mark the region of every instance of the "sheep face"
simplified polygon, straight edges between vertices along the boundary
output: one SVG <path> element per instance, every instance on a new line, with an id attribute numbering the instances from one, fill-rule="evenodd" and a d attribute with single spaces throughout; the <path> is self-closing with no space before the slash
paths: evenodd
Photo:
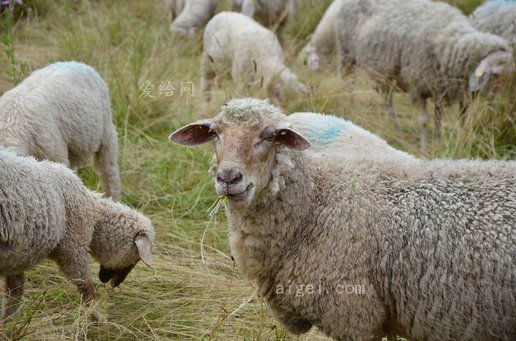
<path id="1" fill-rule="evenodd" d="M 224 106 L 221 113 L 212 120 L 205 120 L 188 125 L 171 134 L 170 139 L 176 143 L 186 145 L 198 145 L 209 141 L 213 141 L 215 153 L 211 170 L 214 175 L 215 189 L 218 195 L 226 197 L 231 208 L 244 208 L 249 206 L 253 201 L 256 195 L 268 186 L 272 178 L 272 170 L 275 164 L 275 154 L 278 149 L 285 148 L 304 150 L 310 146 L 309 142 L 297 132 L 289 128 L 286 118 L 281 112 L 266 102 L 254 99 L 234 100 Z"/>
<path id="2" fill-rule="evenodd" d="M 509 74 L 515 71 L 515 66 L 511 52 L 503 51 L 496 51 L 483 58 L 469 79 L 469 87 L 470 91 L 478 91 L 484 88 L 491 89 L 497 86 L 498 77 L 503 74 Z"/>

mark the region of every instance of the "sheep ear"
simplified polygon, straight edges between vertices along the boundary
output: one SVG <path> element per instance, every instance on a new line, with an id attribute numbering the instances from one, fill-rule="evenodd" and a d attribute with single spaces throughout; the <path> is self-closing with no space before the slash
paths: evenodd
<path id="1" fill-rule="evenodd" d="M 291 149 L 301 151 L 310 148 L 311 144 L 307 139 L 293 129 L 285 127 L 282 127 L 276 130 L 276 134 L 275 141 Z"/>
<path id="2" fill-rule="evenodd" d="M 147 234 L 140 234 L 136 236 L 134 241 L 136 246 L 137 246 L 140 258 L 148 267 L 152 264 L 152 258 L 151 254 L 152 250 L 151 243 Z"/>
<path id="3" fill-rule="evenodd" d="M 210 129 L 212 122 L 211 120 L 205 120 L 189 124 L 179 129 L 174 132 L 169 136 L 169 140 L 177 144 L 192 146 L 200 145 L 209 141 L 213 138 L 213 136 L 210 131 Z"/>
<path id="4" fill-rule="evenodd" d="M 6 258 L 10 256 L 13 251 L 12 247 L 8 244 L 2 241 L 0 241 L 0 256 L 1 256 Z"/>

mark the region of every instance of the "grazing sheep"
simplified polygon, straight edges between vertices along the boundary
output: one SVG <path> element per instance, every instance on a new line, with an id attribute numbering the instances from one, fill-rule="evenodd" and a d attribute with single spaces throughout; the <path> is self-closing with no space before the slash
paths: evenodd
<path id="1" fill-rule="evenodd" d="M 232 0 L 232 10 L 237 12 L 241 11 L 245 15 L 254 19 L 264 26 L 269 28 L 276 32 L 280 35 L 289 18 L 290 18 L 294 15 L 297 5 L 297 0 Z"/>
<path id="2" fill-rule="evenodd" d="M 516 1 L 499 0 L 497 1 L 488 1 L 474 11 L 469 17 L 472 24 L 477 30 L 498 35 L 504 38 L 512 44 L 516 44 Z"/>
<path id="3" fill-rule="evenodd" d="M 180 14 L 183 10 L 185 6 L 185 0 L 164 0 L 164 3 L 167 8 L 170 12 L 171 16 L 171 20 L 172 20 L 180 15 Z"/>
<path id="4" fill-rule="evenodd" d="M 215 13 L 218 4 L 218 0 L 185 0 L 184 8 L 170 26 L 170 32 L 174 35 L 180 37 L 192 36 L 197 30 L 205 25 Z"/>
<path id="5" fill-rule="evenodd" d="M 327 9 L 312 35 L 308 44 L 300 51 L 299 59 L 304 62 L 313 70 L 319 69 L 321 63 L 327 64 L 330 55 L 333 51 L 335 46 L 335 37 L 334 22 L 340 8 L 344 0 L 334 0 L 330 6 Z"/>
<path id="6" fill-rule="evenodd" d="M 204 50 L 201 63 L 201 89 L 207 102 L 211 99 L 209 92 L 213 84 L 217 72 L 230 70 L 231 76 L 237 86 L 265 87 L 271 96 L 282 102 L 289 93 L 308 93 L 307 87 L 299 81 L 297 77 L 284 63 L 284 57 L 282 49 L 275 35 L 252 19 L 244 15 L 233 12 L 220 12 L 207 24 L 204 34 Z"/>
<path id="7" fill-rule="evenodd" d="M 169 136 L 173 142 L 186 145 L 197 145 L 213 140 L 215 148 L 215 187 L 217 194 L 226 197 L 230 249 L 239 269 L 257 288 L 259 296 L 266 300 L 274 315 L 293 333 L 304 333 L 314 325 L 333 338 L 341 340 L 359 340 L 378 339 L 386 334 L 403 336 L 413 340 L 516 340 L 516 284 L 514 280 L 516 248 L 514 229 L 516 225 L 516 161 L 430 161 L 411 158 L 375 159 L 359 154 L 343 156 L 304 152 L 311 145 L 306 139 L 289 126 L 289 118 L 267 102 L 255 99 L 237 99 L 225 104 L 216 118 L 187 125 Z"/>
<path id="8" fill-rule="evenodd" d="M 40 160 L 45 159 L 61 163 L 74 168 L 93 156 L 95 170 L 101 175 L 106 194 L 116 200 L 120 197 L 120 184 L 117 157 L 118 146 L 116 129 L 112 121 L 111 107 L 108 88 L 100 76 L 89 66 L 76 62 L 58 62 L 34 72 L 16 87 L 0 96 L 0 147 L 9 149 L 20 155 L 31 155 Z"/>
<path id="9" fill-rule="evenodd" d="M 391 158 L 413 158 L 413 156 L 392 147 L 384 140 L 372 133 L 356 125 L 349 121 L 330 115 L 302 112 L 290 114 L 287 118 L 293 129 L 297 131 L 311 142 L 311 146 L 310 151 L 328 154 L 337 153 L 344 155 L 361 155 L 364 157 L 372 157 L 376 159 Z"/>
<path id="10" fill-rule="evenodd" d="M 335 21 L 335 27 L 338 56 L 338 65 L 343 66 L 355 63 L 367 70 L 379 85 L 389 104 L 391 115 L 396 122 L 394 109 L 392 107 L 392 84 L 409 93 L 419 112 L 419 121 L 421 132 L 421 147 L 426 148 L 426 100 L 431 97 L 435 105 L 435 135 L 440 136 L 442 107 L 457 99 L 462 99 L 462 111 L 465 110 L 465 97 L 469 79 L 469 91 L 479 91 L 491 76 L 513 71 L 514 67 L 511 49 L 503 38 L 475 30 L 464 15 L 457 9 L 447 4 L 425 0 L 345 0 Z"/>
<path id="11" fill-rule="evenodd" d="M 99 275 L 100 280 L 105 283 L 109 281 L 114 288 L 122 283 L 128 274 L 140 259 L 148 266 L 151 262 L 151 254 L 154 234 L 151 222 L 146 217 L 124 205 L 114 202 L 88 190 L 74 173 L 63 165 L 48 161 L 37 162 L 33 157 L 18 156 L 10 151 L 0 150 L 0 275 L 4 277 L 4 289 L 3 320 L 7 319 L 19 309 L 25 279 L 24 272 L 48 257 L 56 262 L 65 276 L 76 285 L 82 296 L 83 302 L 94 299 L 94 286 L 88 270 L 88 252 L 101 264 Z"/>

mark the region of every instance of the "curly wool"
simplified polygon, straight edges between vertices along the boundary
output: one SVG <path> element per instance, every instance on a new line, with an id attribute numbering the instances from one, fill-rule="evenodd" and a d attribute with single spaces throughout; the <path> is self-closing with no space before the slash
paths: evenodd
<path id="1" fill-rule="evenodd" d="M 108 88 L 100 76 L 89 66 L 76 62 L 58 62 L 34 72 L 16 87 L 0 96 L 0 146 L 13 151 L 20 155 L 31 155 L 40 160 L 44 159 L 62 163 L 74 168 L 93 156 L 95 169 L 102 177 L 105 193 L 117 200 L 121 193 L 117 157 L 118 144 L 116 129 L 112 121 L 111 107 Z"/>
<path id="2" fill-rule="evenodd" d="M 469 17 L 472 24 L 477 30 L 498 35 L 504 38 L 512 44 L 516 44 L 516 2 L 503 0 L 499 0 L 495 1 L 488 1 L 476 9 Z"/>
<path id="3" fill-rule="evenodd" d="M 259 295 L 265 299 L 275 316 L 293 333 L 303 333 L 316 326 L 335 339 L 365 340 L 395 334 L 413 339 L 441 340 L 446 339 L 516 339 L 516 285 L 511 279 L 516 270 L 513 259 L 516 252 L 513 229 L 516 224 L 516 161 L 428 161 L 411 158 L 377 160 L 360 155 L 327 157 L 324 153 L 299 152 L 277 147 L 271 184 L 260 192 L 249 207 L 235 210 L 227 208 L 231 252 L 241 272 L 256 285 Z"/>

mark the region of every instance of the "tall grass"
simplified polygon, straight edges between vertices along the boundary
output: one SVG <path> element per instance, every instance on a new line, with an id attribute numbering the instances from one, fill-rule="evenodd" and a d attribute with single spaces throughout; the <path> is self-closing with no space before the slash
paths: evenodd
<path id="1" fill-rule="evenodd" d="M 169 133 L 185 123 L 215 114 L 220 104 L 232 97 L 244 95 L 225 81 L 210 106 L 202 106 L 199 89 L 201 34 L 186 41 L 173 41 L 168 32 L 168 16 L 161 1 L 114 0 L 108 1 L 47 1 L 25 0 L 30 9 L 14 15 L 19 19 L 1 30 L 4 52 L 0 56 L 0 93 L 9 89 L 32 71 L 54 61 L 74 59 L 92 65 L 106 81 L 110 90 L 115 123 L 118 129 L 120 146 L 119 160 L 123 187 L 122 201 L 142 211 L 151 218 L 158 233 L 152 269 L 139 264 L 119 290 L 114 290 L 96 282 L 102 320 L 94 322 L 87 318 L 88 311 L 79 304 L 80 298 L 73 286 L 63 278 L 53 263 L 45 262 L 29 272 L 22 314 L 0 331 L 0 338 L 51 339 L 135 339 L 152 340 L 193 338 L 198 339 L 298 339 L 285 331 L 270 315 L 265 305 L 256 298 L 236 314 L 231 315 L 254 291 L 252 285 L 242 278 L 231 259 L 227 241 L 226 222 L 223 214 L 219 212 L 216 223 L 209 226 L 204 243 L 206 263 L 201 262 L 200 241 L 209 220 L 207 210 L 216 199 L 207 169 L 210 157 L 210 148 L 187 149 L 171 145 L 167 139 Z M 342 80 L 334 74 L 334 64 L 316 73 L 294 64 L 293 69 L 312 90 L 310 96 L 295 99 L 283 105 L 286 112 L 303 111 L 327 112 L 346 118 L 380 135 L 397 147 L 422 157 L 474 157 L 508 159 L 513 158 L 516 135 L 514 129 L 514 82 L 510 84 L 507 93 L 475 99 L 464 125 L 459 122 L 458 107 L 451 107 L 444 115 L 444 137 L 430 144 L 429 150 L 423 152 L 418 149 L 419 133 L 416 112 L 406 94 L 396 94 L 395 102 L 402 131 L 396 131 L 389 120 L 381 97 L 373 91 L 367 78 L 358 71 Z M 286 29 L 285 43 L 288 62 L 292 63 L 330 1 L 307 0 L 293 22 Z M 100 183 L 88 164 L 78 171 L 88 188 L 101 190 Z M 181 82 L 194 82 L 194 95 L 181 94 Z M 169 82 L 177 89 L 170 97 L 160 91 L 160 85 Z M 309 340 L 325 339 L 321 334 L 315 330 L 299 339 Z M 153 85 L 149 98 L 143 91 L 143 84 Z M 95 277 L 99 266 L 91 263 L 91 270 Z"/>

